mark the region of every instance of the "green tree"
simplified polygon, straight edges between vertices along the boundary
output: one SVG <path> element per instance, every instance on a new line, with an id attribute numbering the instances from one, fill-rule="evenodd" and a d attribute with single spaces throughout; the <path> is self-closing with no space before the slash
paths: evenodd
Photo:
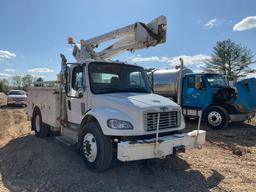
<path id="1" fill-rule="evenodd" d="M 8 92 L 9 88 L 9 81 L 6 79 L 0 79 L 0 92 L 6 92 L 4 93 Z"/>
<path id="2" fill-rule="evenodd" d="M 248 66 L 253 63 L 254 63 L 253 58 L 254 56 L 251 50 L 239 44 L 237 44 L 233 42 L 229 39 L 226 40 L 217 42 L 214 48 L 213 49 L 213 53 L 210 60 L 206 62 L 207 69 L 210 71 L 219 72 L 224 74 L 227 75 L 228 79 L 231 80 L 236 80 L 240 77 L 244 77 L 249 73 L 254 71 Z"/>
<path id="3" fill-rule="evenodd" d="M 27 90 L 30 85 L 33 81 L 33 76 L 28 74 L 23 77 L 22 78 L 22 85 L 24 90 Z"/>

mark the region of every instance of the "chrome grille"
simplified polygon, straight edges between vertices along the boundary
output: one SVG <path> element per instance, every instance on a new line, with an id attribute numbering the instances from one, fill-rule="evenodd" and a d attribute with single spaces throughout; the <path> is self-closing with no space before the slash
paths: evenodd
<path id="1" fill-rule="evenodd" d="M 167 129 L 174 128 L 178 126 L 178 112 L 176 111 L 171 111 L 169 112 L 159 112 L 160 114 L 159 127 L 160 131 L 162 129 Z M 146 127 L 147 131 L 157 130 L 157 125 L 158 113 L 156 112 L 152 112 L 154 113 L 147 113 L 146 116 Z"/>

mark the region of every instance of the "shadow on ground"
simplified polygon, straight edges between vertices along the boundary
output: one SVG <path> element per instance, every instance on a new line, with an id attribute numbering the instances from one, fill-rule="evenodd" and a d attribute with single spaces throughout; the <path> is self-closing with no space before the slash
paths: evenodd
<path id="1" fill-rule="evenodd" d="M 5 187 L 12 191 L 142 191 L 202 191 L 206 191 L 217 186 L 224 178 L 218 171 L 212 170 L 211 174 L 207 179 L 200 171 L 191 169 L 188 163 L 182 159 L 176 156 L 165 160 L 159 160 L 141 161 L 125 163 L 118 163 L 108 170 L 102 173 L 94 173 L 85 168 L 84 164 L 75 150 L 57 142 L 54 137 L 43 139 L 39 139 L 32 135 L 24 136 L 13 140 L 0 149 L 0 172 L 2 176 L 2 180 Z"/>

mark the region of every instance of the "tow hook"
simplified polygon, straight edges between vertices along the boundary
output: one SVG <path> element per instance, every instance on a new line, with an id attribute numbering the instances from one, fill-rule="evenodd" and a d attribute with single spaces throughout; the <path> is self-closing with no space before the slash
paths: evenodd
<path id="1" fill-rule="evenodd" d="M 177 146 L 173 147 L 173 152 L 174 154 L 181 153 L 185 153 L 185 146 L 183 145 L 179 145 L 181 146 Z"/>

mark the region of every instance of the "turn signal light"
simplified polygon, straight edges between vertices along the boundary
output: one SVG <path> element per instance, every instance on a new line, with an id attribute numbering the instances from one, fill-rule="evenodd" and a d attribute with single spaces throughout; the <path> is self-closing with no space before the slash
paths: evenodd
<path id="1" fill-rule="evenodd" d="M 68 37 L 68 44 L 74 44 L 73 39 L 72 37 Z"/>

